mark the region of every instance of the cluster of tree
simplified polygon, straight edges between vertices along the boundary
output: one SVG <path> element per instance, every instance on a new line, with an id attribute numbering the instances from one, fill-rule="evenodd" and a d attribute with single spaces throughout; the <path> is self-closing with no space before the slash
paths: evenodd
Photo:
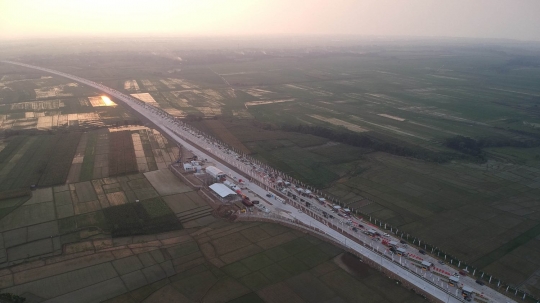
<path id="1" fill-rule="evenodd" d="M 330 139 L 330 140 L 354 146 L 370 149 L 376 151 L 384 152 L 395 155 L 409 157 L 439 163 L 447 162 L 455 159 L 462 158 L 458 155 L 453 153 L 435 152 L 419 147 L 407 145 L 405 142 L 399 144 L 392 142 L 388 142 L 365 134 L 361 134 L 345 130 L 338 130 L 327 128 L 322 126 L 318 126 L 299 124 L 297 125 L 285 124 L 280 127 L 281 130 L 309 134 Z"/>
<path id="2" fill-rule="evenodd" d="M 202 121 L 204 118 L 204 116 L 195 114 L 190 114 L 192 113 L 185 115 L 185 120 L 190 121 Z"/>
<path id="3" fill-rule="evenodd" d="M 22 303 L 26 301 L 26 298 L 16 295 L 9 293 L 0 293 L 0 302 L 13 303 Z"/>
<path id="4" fill-rule="evenodd" d="M 481 145 L 478 141 L 471 138 L 457 135 L 457 136 L 445 139 L 445 144 L 448 148 L 452 148 L 465 154 L 482 159 L 485 159 L 485 154 L 483 150 Z"/>
<path id="5" fill-rule="evenodd" d="M 458 135 L 445 140 L 445 146 L 482 160 L 486 160 L 486 154 L 483 148 L 496 147 L 508 147 L 527 148 L 540 146 L 540 140 L 523 140 L 523 141 L 502 137 L 498 138 L 490 137 L 475 139 Z"/>

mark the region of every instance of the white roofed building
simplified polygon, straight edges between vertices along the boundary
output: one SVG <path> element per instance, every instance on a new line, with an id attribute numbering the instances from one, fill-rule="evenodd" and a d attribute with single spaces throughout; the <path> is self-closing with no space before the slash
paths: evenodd
<path id="1" fill-rule="evenodd" d="M 222 171 L 216 167 L 214 166 L 209 166 L 205 168 L 206 172 L 207 173 L 213 177 L 217 179 L 220 179 L 226 176 L 226 174 Z"/>
<path id="2" fill-rule="evenodd" d="M 214 194 L 223 202 L 233 202 L 238 199 L 239 199 L 239 197 L 236 192 L 235 192 L 225 185 L 221 183 L 215 183 L 209 186 L 209 187 Z"/>

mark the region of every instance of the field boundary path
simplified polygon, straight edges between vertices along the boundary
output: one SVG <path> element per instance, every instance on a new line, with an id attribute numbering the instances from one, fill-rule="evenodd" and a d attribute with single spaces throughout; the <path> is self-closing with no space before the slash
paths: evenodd
<path id="1" fill-rule="evenodd" d="M 215 166 L 232 176 L 241 179 L 246 179 L 246 175 L 260 182 L 261 186 L 254 183 L 249 183 L 250 189 L 262 198 L 267 193 L 270 187 L 265 177 L 254 172 L 252 168 L 235 159 L 233 155 L 223 152 L 219 147 L 215 147 L 205 144 L 203 133 L 192 129 L 164 111 L 118 91 L 98 83 L 80 77 L 49 69 L 11 61 L 0 61 L 2 62 L 39 70 L 67 78 L 97 89 L 117 99 L 153 123 L 158 129 L 189 150 L 196 151 L 202 157 L 216 163 Z M 279 205 L 279 209 L 286 208 L 290 213 L 294 214 L 296 219 L 306 225 L 315 226 L 337 242 L 344 238 L 345 246 L 371 261 L 381 257 L 381 267 L 384 258 L 358 243 L 350 240 L 337 230 L 319 221 L 289 204 Z M 413 274 L 398 264 L 387 261 L 384 267 L 416 288 L 429 293 L 431 297 L 442 302 L 462 302 L 463 298 L 459 299 L 429 280 Z M 515 302 L 515 301 L 491 289 L 489 296 L 499 298 L 489 302 Z M 474 286 L 474 280 L 468 282 L 467 286 Z M 235 170 L 231 170 L 231 166 L 235 167 Z M 245 174 L 240 174 L 237 169 Z"/>

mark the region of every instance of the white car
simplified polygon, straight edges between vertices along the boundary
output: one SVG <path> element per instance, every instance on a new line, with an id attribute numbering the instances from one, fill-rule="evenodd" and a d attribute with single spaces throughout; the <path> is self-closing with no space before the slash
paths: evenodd
<path id="1" fill-rule="evenodd" d="M 383 236 L 385 237 L 389 237 L 389 234 L 388 233 L 384 233 Z"/>

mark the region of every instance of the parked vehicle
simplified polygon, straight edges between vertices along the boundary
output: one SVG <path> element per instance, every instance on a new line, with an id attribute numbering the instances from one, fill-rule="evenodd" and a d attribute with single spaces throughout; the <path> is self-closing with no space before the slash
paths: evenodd
<path id="1" fill-rule="evenodd" d="M 486 284 L 484 282 L 480 280 L 476 280 L 475 282 L 480 285 L 482 286 Z"/>
<path id="2" fill-rule="evenodd" d="M 242 200 L 242 202 L 244 205 L 248 207 L 252 207 L 253 205 L 253 204 L 249 199 L 248 197 L 244 197 Z"/>
<path id="3" fill-rule="evenodd" d="M 424 254 L 425 256 L 426 252 L 425 251 L 420 249 L 419 252 L 420 254 Z"/>
<path id="4" fill-rule="evenodd" d="M 258 200 L 254 200 L 250 202 L 253 204 L 258 204 L 261 202 Z"/>

